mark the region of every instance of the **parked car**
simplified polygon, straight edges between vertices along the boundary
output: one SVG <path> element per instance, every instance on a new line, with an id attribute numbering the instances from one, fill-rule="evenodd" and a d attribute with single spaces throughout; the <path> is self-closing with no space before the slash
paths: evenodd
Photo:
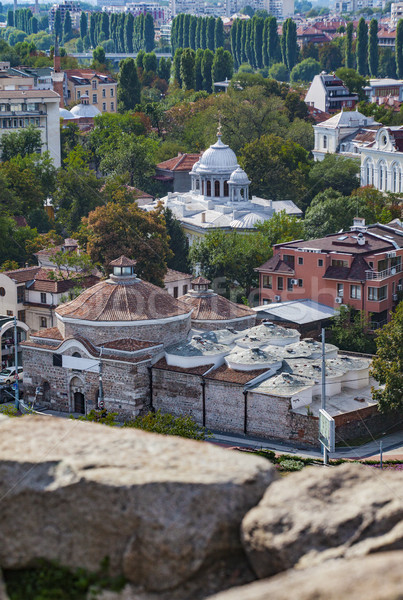
<path id="1" fill-rule="evenodd" d="M 11 384 L 15 382 L 17 378 L 16 374 L 16 370 L 15 366 L 11 366 L 4 369 L 0 372 L 0 384 Z M 18 367 L 18 379 L 21 383 L 23 380 L 23 367 Z"/>

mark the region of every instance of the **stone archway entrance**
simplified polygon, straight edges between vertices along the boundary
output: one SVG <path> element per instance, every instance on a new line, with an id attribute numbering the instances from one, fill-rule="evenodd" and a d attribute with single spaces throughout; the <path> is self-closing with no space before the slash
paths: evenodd
<path id="1" fill-rule="evenodd" d="M 73 377 L 70 383 L 70 411 L 75 412 L 82 414 L 86 414 L 86 406 L 84 392 L 84 384 L 82 380 L 77 377 Z"/>

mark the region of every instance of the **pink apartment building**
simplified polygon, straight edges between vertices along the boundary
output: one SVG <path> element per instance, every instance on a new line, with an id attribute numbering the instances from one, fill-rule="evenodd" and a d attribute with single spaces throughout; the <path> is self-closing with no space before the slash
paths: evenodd
<path id="1" fill-rule="evenodd" d="M 300 240 L 275 245 L 273 257 L 258 269 L 259 275 L 259 292 L 260 304 L 300 299 L 310 299 L 334 308 L 343 304 L 370 313 L 374 328 L 379 327 L 390 319 L 390 312 L 399 300 L 403 300 L 403 273 L 402 268 L 403 246 L 403 224 L 398 218 L 387 225 L 377 224 L 365 226 L 365 219 L 355 218 L 354 223 L 349 232 L 332 234 L 320 239 L 304 241 Z"/>

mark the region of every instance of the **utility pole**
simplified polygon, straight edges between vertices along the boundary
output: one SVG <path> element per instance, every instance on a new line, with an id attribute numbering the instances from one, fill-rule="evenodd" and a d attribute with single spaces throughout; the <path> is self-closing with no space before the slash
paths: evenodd
<path id="1" fill-rule="evenodd" d="M 103 397 L 104 399 L 103 390 L 102 369 L 102 357 L 103 347 L 102 345 L 100 351 L 99 372 L 99 386 L 98 405 L 98 409 L 103 409 L 104 407 L 104 402 Z"/>
<path id="2" fill-rule="evenodd" d="M 325 349 L 325 330 L 326 329 L 322 328 L 322 357 L 321 370 L 322 374 L 321 383 L 321 408 L 326 411 L 326 372 Z M 328 453 L 327 449 L 324 444 L 322 444 L 323 450 L 323 462 L 326 466 L 328 463 Z"/>
<path id="3" fill-rule="evenodd" d="M 15 406 L 18 411 L 19 409 L 19 390 L 18 367 L 18 348 L 17 325 L 17 319 L 15 315 L 14 320 L 14 338 L 15 360 L 15 367 L 16 373 L 15 388 Z"/>

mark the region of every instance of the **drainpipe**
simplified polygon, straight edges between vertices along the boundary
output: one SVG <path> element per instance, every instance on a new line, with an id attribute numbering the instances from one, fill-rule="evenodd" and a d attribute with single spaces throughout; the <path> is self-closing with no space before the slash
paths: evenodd
<path id="1" fill-rule="evenodd" d="M 362 311 L 364 314 L 365 297 L 365 281 L 361 281 L 362 291 L 361 289 L 362 297 Z"/>
<path id="2" fill-rule="evenodd" d="M 152 413 L 155 413 L 155 409 L 153 405 L 153 382 L 152 367 L 148 367 L 149 380 L 150 396 L 150 409 Z"/>
<path id="3" fill-rule="evenodd" d="M 203 378 L 201 382 L 202 392 L 202 422 L 204 428 L 206 425 L 206 406 L 205 389 L 206 383 L 204 379 Z"/>
<path id="4" fill-rule="evenodd" d="M 247 399 L 248 391 L 244 390 L 246 391 L 243 391 L 244 399 L 244 433 L 246 436 L 247 432 L 247 416 L 248 410 Z"/>

